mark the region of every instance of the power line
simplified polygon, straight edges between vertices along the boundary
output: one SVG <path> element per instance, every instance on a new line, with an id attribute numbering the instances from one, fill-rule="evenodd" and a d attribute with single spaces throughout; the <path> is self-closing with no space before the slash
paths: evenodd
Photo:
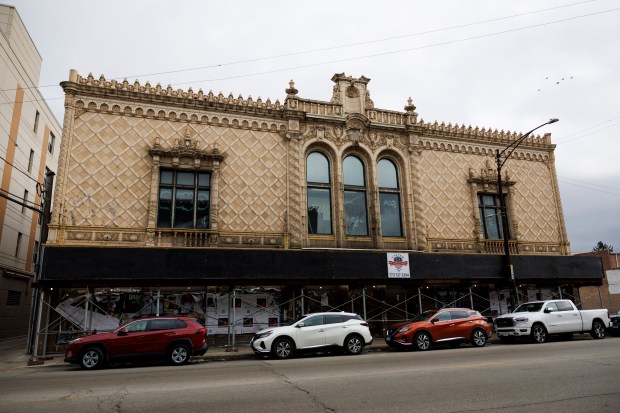
<path id="1" fill-rule="evenodd" d="M 12 202 L 39 213 L 43 212 L 39 209 L 33 207 L 24 203 L 20 200 L 14 199 L 9 196 L 4 194 L 0 192 L 0 197 L 4 198 Z M 39 207 L 40 209 L 40 205 L 38 205 Z"/>
<path id="2" fill-rule="evenodd" d="M 576 179 L 567 177 L 563 177 L 557 176 L 560 178 L 567 179 L 594 186 L 599 186 L 597 187 L 605 188 L 620 192 L 620 188 L 613 187 L 597 184 L 596 184 L 589 182 L 583 181 Z"/>
<path id="3" fill-rule="evenodd" d="M 604 193 L 620 197 L 620 193 L 611 192 L 598 189 L 589 187 L 587 186 L 574 183 L 568 182 L 558 179 L 558 181 L 563 183 L 566 184 L 575 186 L 583 188 L 602 193 Z"/>
<path id="4" fill-rule="evenodd" d="M 466 42 L 501 35 L 565 22 L 588 17 L 619 11 L 620 7 L 597 12 L 575 16 L 563 19 L 505 30 L 497 32 L 474 36 L 431 44 L 410 48 L 353 57 L 325 61 L 289 67 L 280 69 L 276 69 L 259 72 L 249 73 L 231 76 L 182 82 L 171 84 L 174 86 L 185 85 L 203 82 L 212 82 L 233 79 L 250 77 L 293 70 L 344 62 L 404 53 L 436 47 Z M 62 97 L 43 99 L 41 100 L 52 100 L 65 99 Z M 40 101 L 36 98 L 35 100 L 25 101 L 26 102 Z M 173 71 L 178 72 L 183 70 Z"/>
<path id="5" fill-rule="evenodd" d="M 620 121 L 618 121 L 614 123 L 598 130 L 587 133 L 580 136 L 578 134 L 582 132 L 578 132 L 569 136 L 575 136 L 573 137 L 568 139 L 560 140 L 557 142 L 558 145 L 563 144 L 586 137 L 603 131 L 607 129 L 611 128 L 620 124 Z M 604 122 L 605 123 L 609 122 L 620 117 L 617 117 Z M 593 127 L 585 129 L 584 131 L 600 126 L 601 125 L 598 125 Z M 573 135 L 578 135 L 576 136 Z"/>
<path id="6" fill-rule="evenodd" d="M 24 199 L 20 198 L 20 196 L 0 188 L 0 192 L 1 192 L 9 196 L 12 196 L 16 198 L 17 199 L 22 199 L 23 202 L 29 203 L 33 205 L 38 205 L 33 201 L 31 201 L 27 199 Z"/>
<path id="7" fill-rule="evenodd" d="M 14 169 L 20 172 L 30 179 L 37 183 L 38 184 L 40 184 L 37 180 L 31 177 L 30 174 L 27 173 L 23 171 L 19 168 L 15 166 L 4 158 L 5 157 L 0 156 L 0 159 L 4 160 L 6 164 L 7 164 L 13 167 L 13 169 Z"/>
<path id="8" fill-rule="evenodd" d="M 121 80 L 125 78 L 133 78 L 169 74 L 192 71 L 217 68 L 274 59 L 327 51 L 377 43 L 381 43 L 406 38 L 413 37 L 445 31 L 469 27 L 525 16 L 578 5 L 594 2 L 598 0 L 588 0 L 579 2 L 542 9 L 506 16 L 469 23 L 407 34 L 372 40 L 338 45 L 334 46 L 280 54 L 240 60 L 198 67 L 179 69 L 167 71 L 119 77 L 115 77 L 111 79 Z M 48 85 L 38 86 L 38 88 L 56 87 L 60 85 L 54 84 Z M 14 89 L 4 89 L 8 91 Z"/>

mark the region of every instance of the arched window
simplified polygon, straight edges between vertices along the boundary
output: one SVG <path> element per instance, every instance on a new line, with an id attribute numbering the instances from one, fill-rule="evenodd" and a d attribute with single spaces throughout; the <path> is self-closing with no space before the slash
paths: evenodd
<path id="1" fill-rule="evenodd" d="M 368 231 L 366 189 L 364 167 L 362 161 L 358 158 L 354 156 L 349 156 L 344 159 L 343 164 L 344 196 L 345 221 L 346 235 L 353 236 L 368 236 Z"/>
<path id="2" fill-rule="evenodd" d="M 401 237 L 402 233 L 400 204 L 400 194 L 398 172 L 395 164 L 391 161 L 387 159 L 381 159 L 377 165 L 380 209 L 381 227 L 382 236 L 387 237 Z"/>
<path id="3" fill-rule="evenodd" d="M 308 212 L 308 234 L 332 234 L 331 209 L 331 189 L 330 168 L 328 158 L 319 152 L 311 152 L 306 159 L 307 204 Z"/>

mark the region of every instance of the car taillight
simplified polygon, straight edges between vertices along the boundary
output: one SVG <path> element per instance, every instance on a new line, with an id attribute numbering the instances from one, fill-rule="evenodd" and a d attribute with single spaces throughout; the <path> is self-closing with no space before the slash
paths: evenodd
<path id="1" fill-rule="evenodd" d="M 206 329 L 204 328 L 200 328 L 194 333 L 197 334 L 204 334 L 206 333 Z"/>
<path id="2" fill-rule="evenodd" d="M 363 326 L 369 327 L 367 326 L 369 326 L 368 323 L 364 322 L 363 323 L 359 323 Z"/>

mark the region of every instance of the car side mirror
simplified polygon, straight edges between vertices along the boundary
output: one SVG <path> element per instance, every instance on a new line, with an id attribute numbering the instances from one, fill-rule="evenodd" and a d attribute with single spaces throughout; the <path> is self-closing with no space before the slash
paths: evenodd
<path id="1" fill-rule="evenodd" d="M 433 324 L 439 321 L 440 321 L 437 317 L 435 318 L 433 318 L 430 322 Z"/>
<path id="2" fill-rule="evenodd" d="M 544 311 L 544 313 L 550 313 L 554 311 L 552 308 L 546 308 Z"/>
<path id="3" fill-rule="evenodd" d="M 299 328 L 303 327 L 306 325 L 302 322 L 299 323 L 294 327 Z"/>
<path id="4" fill-rule="evenodd" d="M 129 333 L 128 332 L 125 328 L 118 330 L 117 333 L 118 336 L 125 336 Z"/>

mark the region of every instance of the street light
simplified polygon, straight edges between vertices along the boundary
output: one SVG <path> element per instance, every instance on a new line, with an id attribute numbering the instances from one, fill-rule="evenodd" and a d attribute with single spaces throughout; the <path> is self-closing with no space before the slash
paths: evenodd
<path id="1" fill-rule="evenodd" d="M 502 225 L 504 252 L 507 277 L 512 280 L 514 289 L 516 294 L 517 305 L 520 305 L 520 300 L 510 256 L 508 233 L 508 224 L 505 201 L 503 195 L 503 188 L 502 183 L 501 168 L 519 145 L 533 132 L 542 127 L 559 121 L 559 119 L 553 118 L 548 121 L 527 132 L 518 139 L 514 141 L 500 152 L 499 148 L 496 151 L 497 173 L 497 182 L 500 206 Z M 502 157 L 507 151 L 509 151 L 504 157 L 502 162 Z"/>

